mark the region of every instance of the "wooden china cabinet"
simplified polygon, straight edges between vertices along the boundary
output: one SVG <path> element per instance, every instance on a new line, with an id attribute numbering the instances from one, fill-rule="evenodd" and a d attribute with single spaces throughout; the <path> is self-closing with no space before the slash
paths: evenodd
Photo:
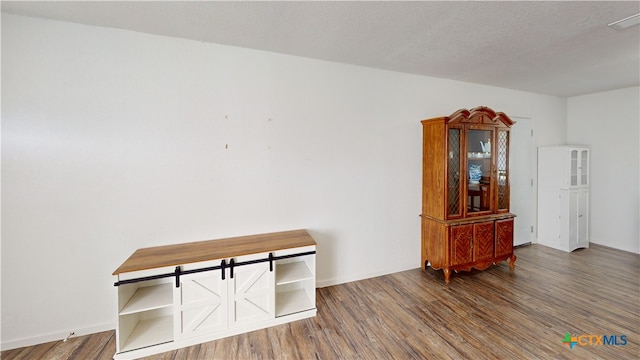
<path id="1" fill-rule="evenodd" d="M 515 123 L 505 114 L 486 107 L 477 107 L 470 110 L 461 109 L 449 116 L 423 120 L 423 176 L 422 199 L 422 266 L 425 270 L 430 265 L 434 270 L 443 269 L 445 282 L 449 284 L 451 271 L 469 271 L 473 269 L 483 270 L 494 264 L 508 259 L 512 270 L 515 266 L 516 257 L 513 252 L 514 215 L 509 210 L 509 153 L 510 127 Z"/>

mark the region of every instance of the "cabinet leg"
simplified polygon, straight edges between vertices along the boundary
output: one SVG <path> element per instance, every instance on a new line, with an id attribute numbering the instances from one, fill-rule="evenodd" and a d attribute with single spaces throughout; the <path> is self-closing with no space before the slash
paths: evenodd
<path id="1" fill-rule="evenodd" d="M 515 254 L 512 254 L 510 258 L 509 265 L 512 270 L 515 269 L 515 262 L 517 258 Z"/>
<path id="2" fill-rule="evenodd" d="M 450 269 L 446 268 L 443 269 L 444 273 L 445 283 L 448 284 L 450 283 Z"/>

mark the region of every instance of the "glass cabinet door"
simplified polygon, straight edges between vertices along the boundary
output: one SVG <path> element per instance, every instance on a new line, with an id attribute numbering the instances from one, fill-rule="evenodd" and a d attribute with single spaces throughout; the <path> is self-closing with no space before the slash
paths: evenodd
<path id="1" fill-rule="evenodd" d="M 508 166 L 509 162 L 509 155 L 508 151 L 509 147 L 509 130 L 499 130 L 497 133 L 497 146 L 496 144 L 497 152 L 496 156 L 497 178 L 497 210 L 499 211 L 503 210 L 508 211 L 510 201 L 509 196 L 510 192 L 509 185 L 509 170 Z"/>
<path id="2" fill-rule="evenodd" d="M 578 150 L 571 150 L 570 153 L 570 186 L 574 186 L 578 185 Z"/>
<path id="3" fill-rule="evenodd" d="M 584 186 L 589 184 L 588 177 L 589 172 L 588 171 L 588 150 L 581 150 L 580 156 L 580 160 L 581 160 L 579 169 L 580 171 L 580 185 Z"/>
<path id="4" fill-rule="evenodd" d="M 448 148 L 449 154 L 447 166 L 448 167 L 447 182 L 447 210 L 448 218 L 458 217 L 462 215 L 461 206 L 461 180 L 460 176 L 461 172 L 461 128 L 450 128 L 448 135 Z"/>
<path id="5" fill-rule="evenodd" d="M 493 134 L 493 130 L 483 129 L 469 129 L 467 132 L 466 146 L 467 152 L 467 189 L 466 210 L 468 214 L 490 211 L 492 206 L 491 201 L 491 163 Z"/>

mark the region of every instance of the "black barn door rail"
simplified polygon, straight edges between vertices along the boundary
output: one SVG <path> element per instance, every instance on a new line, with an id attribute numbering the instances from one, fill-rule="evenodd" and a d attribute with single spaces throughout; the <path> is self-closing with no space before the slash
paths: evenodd
<path id="1" fill-rule="evenodd" d="M 183 271 L 180 266 L 176 266 L 175 271 L 170 273 L 161 274 L 118 281 L 113 284 L 117 286 L 139 282 L 171 277 L 176 277 L 176 288 L 179 287 L 180 281 L 180 276 L 208 271 L 222 270 L 222 280 L 225 280 L 225 269 L 230 268 L 230 277 L 233 278 L 234 274 L 234 267 L 266 262 L 270 262 L 270 271 L 274 271 L 273 262 L 279 260 L 316 254 L 316 251 L 310 251 L 308 252 L 298 253 L 280 256 L 275 256 L 270 252 L 267 258 L 253 260 L 241 262 L 235 262 L 233 258 L 231 258 L 228 264 L 224 258 L 219 266 L 208 267 Z"/>

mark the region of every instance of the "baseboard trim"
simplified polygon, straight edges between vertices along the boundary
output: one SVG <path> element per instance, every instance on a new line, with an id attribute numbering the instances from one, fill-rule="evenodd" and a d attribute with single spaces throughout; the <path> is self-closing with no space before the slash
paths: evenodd
<path id="1" fill-rule="evenodd" d="M 95 326 L 67 331 L 59 332 L 16 340 L 3 341 L 0 345 L 0 351 L 9 350 L 29 346 L 55 341 L 62 341 L 69 336 L 70 332 L 74 333 L 71 338 L 115 329 L 115 323 L 104 324 Z"/>
<path id="2" fill-rule="evenodd" d="M 514 246 L 514 250 L 515 249 L 528 246 L 532 245 L 532 242 L 527 242 L 522 244 L 516 245 Z"/>
<path id="3" fill-rule="evenodd" d="M 316 288 L 322 288 L 360 280 L 386 275 L 409 270 L 419 267 L 410 267 L 394 269 L 386 270 L 378 272 L 363 274 L 356 275 L 352 276 L 335 278 L 331 278 L 323 280 L 316 281 Z"/>

